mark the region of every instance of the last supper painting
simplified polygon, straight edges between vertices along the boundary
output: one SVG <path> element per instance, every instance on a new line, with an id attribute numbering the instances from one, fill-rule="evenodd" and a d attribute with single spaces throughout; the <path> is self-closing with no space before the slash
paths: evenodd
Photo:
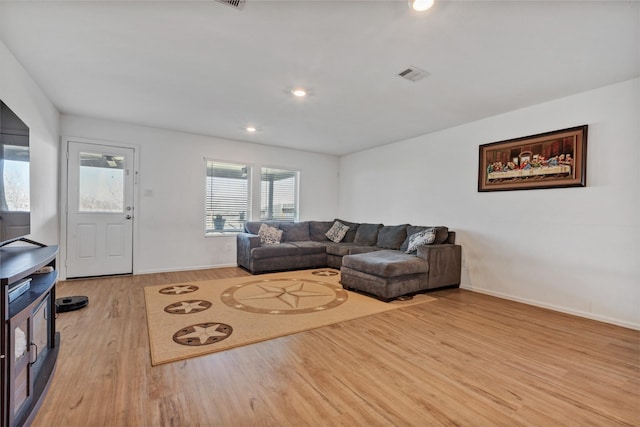
<path id="1" fill-rule="evenodd" d="M 588 124 L 566 129 L 481 145 L 479 151 L 478 192 L 495 191 L 574 187 L 586 187 L 586 157 Z"/>

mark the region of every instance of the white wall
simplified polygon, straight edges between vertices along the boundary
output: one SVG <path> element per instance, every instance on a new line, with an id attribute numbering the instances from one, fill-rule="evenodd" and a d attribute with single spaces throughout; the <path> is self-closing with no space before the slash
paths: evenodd
<path id="1" fill-rule="evenodd" d="M 3 42 L 0 41 L 0 98 L 30 128 L 30 174 L 31 196 L 31 239 L 49 245 L 58 244 L 59 240 L 58 202 L 59 198 L 58 187 L 59 165 L 59 112 L 19 63 Z"/>
<path id="2" fill-rule="evenodd" d="M 463 287 L 640 329 L 640 133 L 640 80 L 637 79 L 344 157 L 339 161 L 335 157 L 67 115 L 59 122 L 58 111 L 5 46 L 0 41 L 0 97 L 31 129 L 32 239 L 51 245 L 59 242 L 59 134 L 140 145 L 140 203 L 137 208 L 138 228 L 135 265 L 137 273 L 235 265 L 235 241 L 233 237 L 203 237 L 203 157 L 248 161 L 255 164 L 301 169 L 301 219 L 330 219 L 336 216 L 362 222 L 445 224 L 458 232 L 458 241 L 463 247 Z M 477 193 L 478 145 L 572 126 L 589 124 L 588 187 L 580 188 Z M 142 194 L 151 189 L 151 198 Z"/>
<path id="3" fill-rule="evenodd" d="M 583 316 L 640 329 L 640 125 L 640 80 L 636 79 L 431 134 L 343 157 L 340 166 L 340 217 L 356 221 L 377 221 L 390 224 L 446 225 L 457 232 L 457 241 L 463 248 L 463 287 Z M 478 145 L 576 126 L 588 123 L 587 187 L 577 188 L 477 193 Z"/>
<path id="4" fill-rule="evenodd" d="M 183 270 L 236 265 L 236 252 L 235 235 L 204 237 L 204 195 L 205 173 L 204 158 L 252 163 L 258 172 L 261 166 L 283 167 L 300 170 L 300 220 L 331 220 L 336 216 L 338 209 L 338 172 L 339 162 L 337 157 L 217 138 L 70 115 L 61 115 L 61 135 L 83 138 L 139 145 L 139 204 L 136 208 L 137 229 L 138 233 L 135 237 L 134 272 L 139 274 L 153 272 Z"/>

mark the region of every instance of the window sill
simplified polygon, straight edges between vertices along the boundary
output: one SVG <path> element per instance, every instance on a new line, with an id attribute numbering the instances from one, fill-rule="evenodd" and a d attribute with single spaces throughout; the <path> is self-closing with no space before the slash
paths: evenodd
<path id="1" fill-rule="evenodd" d="M 211 238 L 230 237 L 234 237 L 241 232 L 237 231 L 229 231 L 227 232 L 209 232 L 205 233 L 204 237 L 207 238 Z"/>

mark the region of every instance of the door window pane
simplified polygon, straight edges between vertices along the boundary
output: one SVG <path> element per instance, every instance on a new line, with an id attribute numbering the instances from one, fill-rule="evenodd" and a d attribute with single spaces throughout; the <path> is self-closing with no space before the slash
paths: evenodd
<path id="1" fill-rule="evenodd" d="M 125 160 L 123 156 L 115 156 L 97 153 L 80 152 L 79 192 L 79 212 L 90 212 L 115 213 L 124 212 L 124 186 Z"/>

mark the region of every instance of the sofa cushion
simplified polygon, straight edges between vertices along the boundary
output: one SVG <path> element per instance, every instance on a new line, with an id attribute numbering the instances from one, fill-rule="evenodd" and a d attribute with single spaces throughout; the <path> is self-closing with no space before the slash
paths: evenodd
<path id="1" fill-rule="evenodd" d="M 333 225 L 326 234 L 327 238 L 333 242 L 337 243 L 341 242 L 344 238 L 349 229 L 349 226 L 345 225 L 338 221 L 335 221 Z"/>
<path id="2" fill-rule="evenodd" d="M 330 243 L 326 243 L 326 253 L 331 255 L 342 256 L 350 254 L 350 249 L 355 246 L 353 243 L 334 243 L 328 242 Z"/>
<path id="3" fill-rule="evenodd" d="M 364 253 L 365 253 L 382 250 L 383 249 L 376 247 L 378 246 L 354 246 L 349 248 L 349 255 Z"/>
<path id="4" fill-rule="evenodd" d="M 398 250 L 406 239 L 407 237 L 407 231 L 406 231 L 408 224 L 402 224 L 404 225 L 390 226 L 383 226 L 380 230 L 378 234 L 378 239 L 376 245 L 381 248 Z"/>
<path id="5" fill-rule="evenodd" d="M 326 249 L 326 245 L 323 243 L 311 241 L 297 241 L 295 242 L 288 242 L 292 245 L 298 248 L 300 255 L 319 254 L 325 253 Z"/>
<path id="6" fill-rule="evenodd" d="M 342 262 L 342 266 L 354 270 L 381 277 L 395 277 L 412 274 L 425 273 L 428 271 L 428 262 L 421 258 L 394 250 L 381 250 L 374 252 L 344 256 Z"/>
<path id="7" fill-rule="evenodd" d="M 406 252 L 409 242 L 409 237 L 414 234 L 418 232 L 423 231 L 430 228 L 434 229 L 436 235 L 435 239 L 434 244 L 440 244 L 445 243 L 448 239 L 448 227 L 440 226 L 417 226 L 409 225 L 407 228 L 407 238 L 402 245 L 400 249 L 401 251 Z"/>
<path id="8" fill-rule="evenodd" d="M 427 245 L 434 243 L 436 235 L 434 228 L 429 228 L 413 234 L 407 237 L 408 242 L 408 246 L 405 253 L 409 254 L 417 252 L 417 247 Z"/>
<path id="9" fill-rule="evenodd" d="M 338 221 L 345 225 L 349 226 L 349 230 L 341 242 L 350 243 L 354 242 L 356 233 L 358 228 L 360 224 L 346 221 L 339 219 L 335 219 L 335 221 Z"/>
<path id="10" fill-rule="evenodd" d="M 437 244 L 441 244 L 445 243 L 448 239 L 448 227 L 442 226 L 435 226 L 434 229 L 436 234 L 435 243 Z"/>
<path id="11" fill-rule="evenodd" d="M 267 244 L 265 245 L 274 244 L 278 244 L 281 242 L 283 231 L 277 228 L 270 226 L 266 224 L 262 224 L 258 230 L 258 234 L 260 237 L 261 244 Z"/>
<path id="12" fill-rule="evenodd" d="M 320 242 L 328 241 L 328 238 L 326 236 L 327 231 L 331 228 L 334 222 L 332 221 L 309 221 L 309 228 L 310 240 Z"/>
<path id="13" fill-rule="evenodd" d="M 383 227 L 383 224 L 367 224 L 365 223 L 358 226 L 354 240 L 355 244 L 366 246 L 372 246 L 376 244 L 379 230 Z"/>
<path id="14" fill-rule="evenodd" d="M 352 254 L 365 253 L 380 250 L 380 248 L 373 246 L 368 246 L 358 245 L 354 243 L 335 243 L 327 242 L 326 245 L 326 253 L 330 255 L 343 256 Z"/>
<path id="15" fill-rule="evenodd" d="M 275 245 L 267 245 L 251 249 L 251 255 L 253 259 L 260 259 L 278 257 L 299 255 L 299 248 L 290 243 L 283 243 Z"/>
<path id="16" fill-rule="evenodd" d="M 283 222 L 279 224 L 279 228 L 283 231 L 282 242 L 301 241 L 306 241 L 310 240 L 309 229 L 309 223 L 305 221 L 303 222 L 291 223 L 287 223 Z"/>

